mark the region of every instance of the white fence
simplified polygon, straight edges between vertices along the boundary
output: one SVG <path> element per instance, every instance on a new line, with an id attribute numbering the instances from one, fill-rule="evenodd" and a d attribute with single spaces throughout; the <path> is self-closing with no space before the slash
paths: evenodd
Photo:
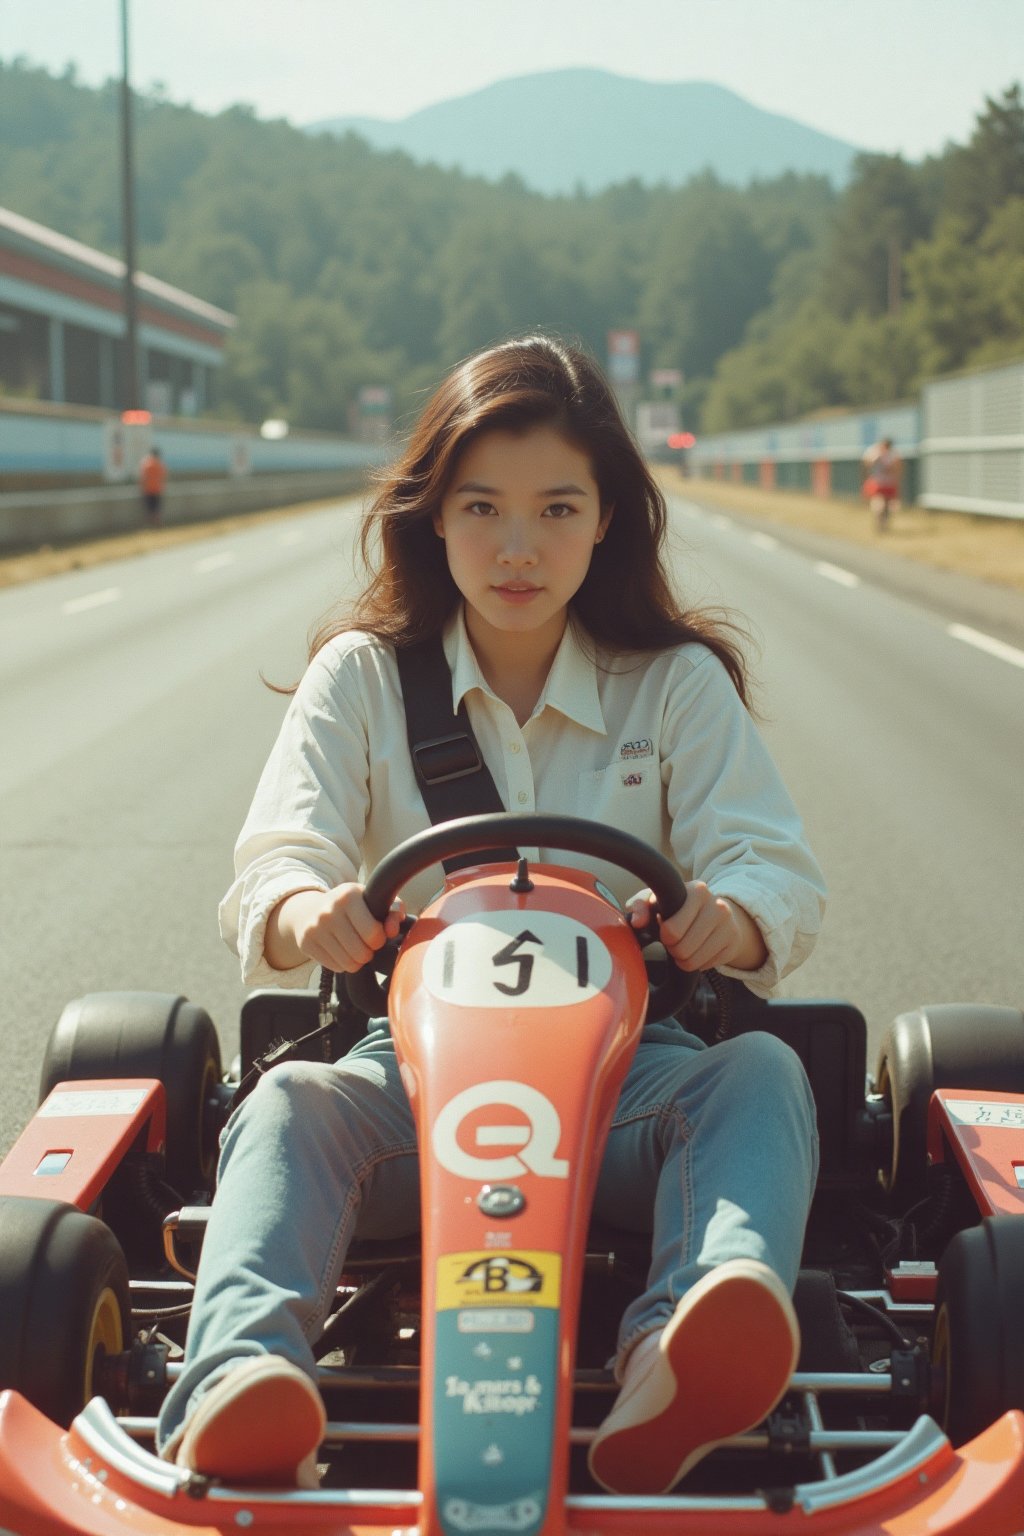
<path id="1" fill-rule="evenodd" d="M 1024 361 L 929 383 L 922 391 L 921 487 L 918 500 L 926 507 L 1024 519 Z"/>

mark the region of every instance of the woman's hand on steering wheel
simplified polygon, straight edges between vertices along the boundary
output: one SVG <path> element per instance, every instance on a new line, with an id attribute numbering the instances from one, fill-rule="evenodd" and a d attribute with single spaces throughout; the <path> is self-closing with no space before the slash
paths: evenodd
<path id="1" fill-rule="evenodd" d="M 717 897 L 703 881 L 686 882 L 686 904 L 658 925 L 658 938 L 678 968 L 687 972 L 704 971 L 724 965 L 739 969 L 756 970 L 767 958 L 767 950 L 757 924 L 742 907 L 727 898 Z M 630 922 L 635 928 L 643 929 L 651 924 L 656 910 L 656 902 L 652 892 L 646 890 L 628 904 Z"/>
<path id="2" fill-rule="evenodd" d="M 373 916 L 365 903 L 363 886 L 355 882 L 346 882 L 327 891 L 307 890 L 295 893 L 276 909 L 274 914 L 280 936 L 291 941 L 301 956 L 335 973 L 354 974 L 369 963 L 387 941 L 398 936 L 405 916 L 405 906 L 400 898 L 395 898 L 382 922 Z"/>

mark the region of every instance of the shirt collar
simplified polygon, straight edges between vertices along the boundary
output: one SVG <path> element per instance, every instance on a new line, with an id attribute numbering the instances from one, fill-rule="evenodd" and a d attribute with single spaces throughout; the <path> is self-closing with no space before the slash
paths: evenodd
<path id="1" fill-rule="evenodd" d="M 586 728 L 603 735 L 607 730 L 599 695 L 596 667 L 580 641 L 574 624 L 570 621 L 561 641 L 534 713 L 539 714 L 549 706 Z M 460 605 L 456 614 L 444 629 L 443 642 L 453 681 L 453 711 L 457 710 L 466 694 L 476 688 L 492 699 L 497 697 L 483 675 L 465 626 L 464 606 Z"/>

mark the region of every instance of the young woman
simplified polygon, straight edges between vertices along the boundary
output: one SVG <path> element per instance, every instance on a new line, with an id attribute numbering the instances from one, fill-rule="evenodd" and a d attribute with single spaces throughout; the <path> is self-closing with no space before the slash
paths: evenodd
<path id="1" fill-rule="evenodd" d="M 237 877 L 221 908 L 222 930 L 252 984 L 307 985 L 314 965 L 352 973 L 398 928 L 399 909 L 380 925 L 366 910 L 360 880 L 397 842 L 429 825 L 410 762 L 394 649 L 438 633 L 485 758 L 508 809 L 584 815 L 629 829 L 675 860 L 686 878 L 687 903 L 661 925 L 663 944 L 684 971 L 715 968 L 763 995 L 808 953 L 820 922 L 823 884 L 794 808 L 750 719 L 743 661 L 725 626 L 677 607 L 661 559 L 666 510 L 596 366 L 581 352 L 540 336 L 497 346 L 465 362 L 439 387 L 367 514 L 362 545 L 375 573 L 348 621 L 320 631 L 236 847 Z M 652 1493 L 670 1488 L 716 1441 L 757 1424 L 782 1396 L 798 1355 L 798 1330 L 790 1301 L 818 1159 L 813 1104 L 798 1058 L 767 1033 L 744 1033 L 708 1049 L 673 1020 L 648 1023 L 620 1097 L 597 1189 L 595 1215 L 654 1235 L 647 1289 L 624 1313 L 615 1370 L 622 1389 L 590 1452 L 593 1476 L 614 1491 Z M 199 1271 L 184 1370 L 164 1405 L 158 1439 L 162 1454 L 196 1470 L 238 1481 L 312 1486 L 324 1419 L 311 1348 L 328 1311 L 351 1237 L 399 1236 L 418 1227 L 418 1175 L 412 1117 L 384 1019 L 338 1064 L 287 1063 L 265 1076 L 224 1130 L 218 1188 Z M 649 902 L 622 873 L 600 865 L 601 875 L 642 925 Z M 411 881 L 405 897 L 415 912 L 441 884 L 437 870 Z"/>

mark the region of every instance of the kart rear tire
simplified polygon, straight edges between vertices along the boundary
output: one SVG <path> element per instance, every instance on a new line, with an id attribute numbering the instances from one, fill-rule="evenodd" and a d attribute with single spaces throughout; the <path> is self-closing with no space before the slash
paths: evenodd
<path id="1" fill-rule="evenodd" d="M 50 1419 L 66 1427 L 95 1393 L 101 1355 L 121 1353 L 130 1342 L 129 1278 L 125 1258 L 115 1236 L 103 1222 L 63 1202 L 6 1195 L 0 1199 L 0 1387 L 17 1390 Z"/>
<path id="2" fill-rule="evenodd" d="M 876 1073 L 876 1088 L 889 1102 L 892 1113 L 892 1152 L 890 1165 L 880 1168 L 881 1182 L 904 1208 L 925 1195 L 927 1179 L 927 1122 L 930 1097 L 936 1088 L 988 1089 L 1024 1093 L 1024 1011 L 999 1005 L 931 1005 L 897 1016 L 883 1040 Z"/>
<path id="3" fill-rule="evenodd" d="M 940 1261 L 933 1354 L 938 1394 L 937 1417 L 954 1445 L 960 1445 L 978 1435 L 1009 1409 L 1024 1410 L 1024 1317 L 1020 1308 L 1024 1289 L 1024 1221 L 1019 1216 L 1003 1215 L 985 1218 L 980 1225 L 962 1230 L 951 1240 Z"/>
<path id="4" fill-rule="evenodd" d="M 216 1031 L 206 1011 L 177 995 L 143 992 L 90 993 L 66 1005 L 48 1041 L 41 1074 L 40 1103 L 59 1081 L 117 1077 L 158 1079 L 164 1085 L 167 1107 L 165 1174 L 168 1183 L 188 1202 L 199 1191 L 212 1191 L 215 1178 L 219 1124 L 209 1105 L 222 1075 L 220 1047 Z"/>

